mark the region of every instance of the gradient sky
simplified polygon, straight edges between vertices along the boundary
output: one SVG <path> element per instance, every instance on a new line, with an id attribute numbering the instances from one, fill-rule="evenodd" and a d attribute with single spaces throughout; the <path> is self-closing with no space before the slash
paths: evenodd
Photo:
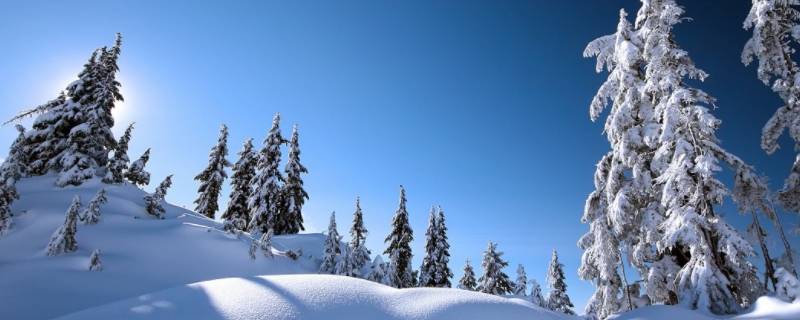
<path id="1" fill-rule="evenodd" d="M 557 248 L 566 267 L 570 295 L 581 310 L 592 290 L 591 285 L 576 278 L 581 253 L 575 242 L 588 228 L 579 222 L 586 195 L 591 191 L 594 165 L 609 148 L 601 126 L 588 120 L 588 104 L 606 75 L 594 73 L 594 61 L 580 56 L 587 41 L 614 31 L 621 6 L 635 14 L 639 1 L 362 1 L 17 1 L 5 3 L 0 14 L 0 68 L 4 80 L 0 88 L 0 118 L 7 119 L 20 110 L 50 100 L 76 75 L 94 48 L 112 44 L 115 31 L 124 35 L 120 77 L 126 101 L 115 111 L 118 135 L 129 122 L 137 122 L 129 154 L 135 159 L 146 147 L 153 147 L 150 168 L 155 183 L 174 172 L 174 183 L 167 200 L 191 208 L 198 184 L 191 179 L 203 169 L 222 122 L 230 127 L 231 162 L 245 137 L 253 137 L 260 146 L 275 112 L 282 112 L 284 134 L 289 135 L 292 123 L 300 125 L 302 160 L 311 172 L 304 178 L 311 198 L 304 210 L 308 229 L 313 232 L 324 230 L 330 212 L 336 210 L 341 234 L 349 228 L 355 196 L 361 196 L 372 252 L 382 251 L 401 183 L 407 188 L 412 226 L 415 231 L 415 267 L 420 264 L 429 207 L 439 203 L 446 211 L 452 248 L 451 267 L 459 278 L 464 259 L 470 258 L 477 269 L 488 240 L 496 241 L 512 265 L 505 271 L 513 277 L 517 263 L 525 264 L 529 277 L 543 282 L 550 251 Z M 725 146 L 769 176 L 774 189 L 780 186 L 795 156 L 789 140 L 784 136 L 781 150 L 769 157 L 759 147 L 760 129 L 780 102 L 740 61 L 741 48 L 749 35 L 741 27 L 751 1 L 691 1 L 682 1 L 693 20 L 676 28 L 678 41 L 711 76 L 701 87 L 719 99 L 715 113 L 724 123 L 718 133 Z M 0 148 L 5 149 L 16 135 L 12 127 L 0 127 Z M 747 220 L 726 205 L 726 217 L 742 230 Z M 797 215 L 783 215 L 786 225 L 797 226 Z M 774 237 L 770 247 L 780 248 Z"/>

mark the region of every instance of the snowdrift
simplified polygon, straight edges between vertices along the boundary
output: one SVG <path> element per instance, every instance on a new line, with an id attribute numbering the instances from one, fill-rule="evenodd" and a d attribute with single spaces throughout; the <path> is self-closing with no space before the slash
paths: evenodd
<path id="1" fill-rule="evenodd" d="M 249 240 L 245 235 L 239 238 L 223 232 L 219 223 L 184 209 L 166 204 L 166 219 L 160 220 L 145 214 L 143 198 L 145 192 L 132 185 L 106 185 L 97 180 L 89 181 L 78 187 L 59 188 L 54 186 L 54 177 L 43 176 L 24 179 L 16 185 L 22 197 L 13 204 L 14 226 L 0 241 L 0 319 L 44 319 L 63 315 L 130 297 L 189 283 L 228 277 L 279 274 L 317 273 L 324 235 L 310 234 L 274 237 L 273 244 L 277 255 L 273 258 L 267 258 L 260 254 L 254 262 L 248 256 Z M 63 222 L 67 208 L 75 194 L 80 195 L 84 207 L 100 188 L 106 188 L 109 202 L 101 207 L 102 217 L 97 225 L 85 225 L 79 222 L 77 231 L 78 251 L 59 256 L 49 257 L 44 252 L 51 235 Z M 101 272 L 88 271 L 90 254 L 96 249 L 102 250 L 101 260 L 104 268 Z M 302 255 L 295 261 L 276 251 L 302 250 Z"/>
<path id="2" fill-rule="evenodd" d="M 610 320 L 673 320 L 677 319 L 684 320 L 719 320 L 723 319 L 732 320 L 796 320 L 800 319 L 800 300 L 791 303 L 785 302 L 773 297 L 760 297 L 749 311 L 743 314 L 734 316 L 722 317 L 705 314 L 675 306 L 658 305 L 645 307 L 617 315 L 612 316 Z"/>
<path id="3" fill-rule="evenodd" d="M 281 275 L 220 279 L 181 286 L 125 300 L 58 318 L 60 320 L 141 319 L 244 319 L 263 320 L 312 319 L 339 320 L 377 319 L 418 320 L 426 319 L 449 320 L 492 319 L 515 320 L 564 320 L 578 318 L 557 314 L 537 307 L 526 301 L 455 289 L 429 288 L 396 289 L 372 282 L 348 277 L 327 275 Z"/>

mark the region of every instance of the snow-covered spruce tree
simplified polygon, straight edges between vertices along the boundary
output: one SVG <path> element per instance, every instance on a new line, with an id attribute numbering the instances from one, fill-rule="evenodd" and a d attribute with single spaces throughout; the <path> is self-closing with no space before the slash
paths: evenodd
<path id="1" fill-rule="evenodd" d="M 15 193 L 13 196 L 11 191 L 8 187 L 4 185 L 0 185 L 0 237 L 1 237 L 9 232 L 13 224 L 12 220 L 11 203 L 15 198 Z"/>
<path id="2" fill-rule="evenodd" d="M 213 220 L 218 208 L 218 198 L 224 181 L 227 177 L 226 168 L 232 166 L 226 158 L 228 154 L 227 142 L 228 132 L 227 126 L 223 124 L 220 129 L 220 131 L 217 144 L 210 150 L 208 166 L 199 174 L 194 179 L 200 183 L 198 190 L 198 198 L 193 202 L 197 205 L 195 211 Z"/>
<path id="3" fill-rule="evenodd" d="M 149 194 L 144 197 L 144 200 L 147 213 L 158 218 L 164 219 L 165 210 L 162 204 L 167 193 L 168 188 L 170 187 L 172 183 L 171 179 L 173 175 L 168 175 L 158 186 L 153 194 Z"/>
<path id="4" fill-rule="evenodd" d="M 20 197 L 16 189 L 16 183 L 20 178 L 26 174 L 27 169 L 27 152 L 24 140 L 24 127 L 17 125 L 19 136 L 12 144 L 8 156 L 0 166 L 0 236 L 5 235 L 11 229 L 12 223 L 11 203 Z"/>
<path id="5" fill-rule="evenodd" d="M 519 264 L 516 270 L 517 276 L 513 290 L 513 294 L 519 296 L 526 296 L 528 279 L 525 271 L 523 265 Z"/>
<path id="6" fill-rule="evenodd" d="M 33 121 L 32 128 L 26 136 L 26 145 L 30 147 L 29 171 L 28 173 L 32 175 L 40 175 L 45 174 L 52 169 L 55 170 L 58 163 L 57 157 L 66 147 L 66 138 L 69 133 L 69 129 L 73 126 L 73 122 L 68 115 L 76 110 L 68 110 L 66 105 L 67 97 L 65 92 L 61 92 L 58 97 L 39 106 L 31 110 L 23 112 L 20 115 L 8 121 L 10 122 L 30 116 L 39 114 Z"/>
<path id="7" fill-rule="evenodd" d="M 385 264 L 382 259 L 380 255 L 376 255 L 371 264 L 370 272 L 366 275 L 365 279 L 371 281 L 388 285 L 390 284 L 382 282 L 386 279 L 385 270 Z"/>
<path id="8" fill-rule="evenodd" d="M 334 274 L 339 275 L 355 277 L 360 273 L 355 269 L 351 259 L 352 251 L 348 243 L 342 243 L 343 246 L 340 253 L 339 258 L 334 268 Z"/>
<path id="9" fill-rule="evenodd" d="M 474 271 L 469 259 L 467 259 L 464 266 L 463 270 L 463 274 L 461 278 L 457 287 L 464 290 L 475 291 L 477 286 L 477 284 Z"/>
<path id="10" fill-rule="evenodd" d="M 282 206 L 281 183 L 285 181 L 278 168 L 280 163 L 281 153 L 280 147 L 285 141 L 281 135 L 279 126 L 280 122 L 280 114 L 276 113 L 273 119 L 272 126 L 267 136 L 264 141 L 264 147 L 259 151 L 258 160 L 256 166 L 256 174 L 253 179 L 253 191 L 248 201 L 248 206 L 252 215 L 249 227 L 252 233 L 263 233 L 272 228 L 278 235 L 285 233 L 285 226 L 280 226 L 276 225 L 277 217 L 281 210 Z"/>
<path id="11" fill-rule="evenodd" d="M 547 308 L 546 303 L 546 301 L 543 296 L 541 287 L 538 282 L 534 279 L 530 279 L 531 291 L 531 302 L 535 305 L 543 308 Z"/>
<path id="12" fill-rule="evenodd" d="M 108 183 L 117 183 L 115 184 L 123 183 L 125 180 L 124 174 L 128 167 L 130 160 L 127 153 L 132 131 L 134 127 L 134 123 L 131 123 L 127 128 L 122 136 L 117 143 L 114 149 L 113 148 L 114 153 L 113 157 L 109 160 L 105 177 L 103 178 L 103 182 Z"/>
<path id="13" fill-rule="evenodd" d="M 88 268 L 91 271 L 102 271 L 103 269 L 102 263 L 100 257 L 101 253 L 99 249 L 95 249 L 90 256 L 90 260 Z"/>
<path id="14" fill-rule="evenodd" d="M 231 182 L 232 188 L 228 205 L 222 216 L 224 223 L 223 225 L 225 230 L 230 232 L 235 230 L 246 231 L 249 222 L 251 218 L 249 210 L 247 205 L 247 201 L 252 192 L 251 181 L 255 175 L 255 169 L 257 158 L 253 150 L 252 139 L 249 139 L 244 142 L 242 149 L 238 154 L 240 159 L 234 164 Z"/>
<path id="15" fill-rule="evenodd" d="M 26 129 L 20 125 L 15 125 L 15 128 L 18 132 L 18 136 L 12 143 L 9 149 L 9 153 L 4 162 L 5 167 L 3 170 L 3 174 L 7 175 L 7 177 L 13 177 L 17 180 L 22 177 L 27 176 L 29 171 L 31 152 L 30 147 L 27 143 L 26 136 Z"/>
<path id="16" fill-rule="evenodd" d="M 272 237 L 274 232 L 271 228 L 265 233 L 261 234 L 259 241 L 259 246 L 261 250 L 265 257 L 273 257 L 272 248 Z"/>
<path id="17" fill-rule="evenodd" d="M 508 276 L 502 270 L 509 265 L 502 258 L 503 253 L 496 251 L 496 244 L 490 241 L 484 254 L 482 263 L 483 273 L 478 280 L 477 290 L 481 292 L 497 295 L 504 295 L 513 292 L 513 286 Z"/>
<path id="18" fill-rule="evenodd" d="M 777 283 L 775 293 L 777 297 L 785 301 L 791 302 L 795 301 L 800 298 L 800 281 L 792 274 L 784 268 L 779 268 L 776 272 L 776 276 L 779 280 Z"/>
<path id="19" fill-rule="evenodd" d="M 438 218 L 435 206 L 430 209 L 428 225 L 426 232 L 425 253 L 419 272 L 419 286 L 424 287 L 436 287 L 437 285 L 436 276 L 435 276 L 439 252 L 437 247 L 438 241 L 437 242 L 438 231 L 437 222 Z"/>
<path id="20" fill-rule="evenodd" d="M 659 203 L 659 197 L 652 186 L 654 174 L 650 168 L 654 151 L 657 147 L 658 126 L 651 101 L 642 95 L 645 78 L 642 69 L 644 43 L 626 17 L 627 13 L 621 9 L 616 33 L 599 38 L 589 43 L 584 52 L 584 57 L 597 57 L 596 72 L 602 72 L 604 68 L 609 72 L 606 82 L 599 88 L 590 106 L 590 119 L 596 122 L 605 108 L 611 106 L 603 128 L 612 149 L 598 162 L 595 174 L 595 190 L 589 195 L 581 221 L 589 225 L 589 230 L 577 243 L 584 251 L 579 272 L 581 279 L 592 281 L 596 289 L 587 306 L 600 312 L 601 318 L 618 311 L 623 285 L 619 272 L 622 262 L 622 251 L 631 252 L 630 261 L 646 279 L 651 277 L 651 266 L 665 264 L 672 260 L 656 253 L 653 244 L 659 237 L 658 225 L 663 219 L 663 212 Z"/>
<path id="21" fill-rule="evenodd" d="M 775 91 L 784 102 L 762 129 L 761 146 L 769 155 L 778 149 L 778 139 L 787 129 L 797 145 L 800 139 L 800 85 L 797 78 L 800 68 L 795 60 L 794 55 L 800 43 L 800 35 L 797 31 L 800 27 L 800 12 L 797 7 L 800 3 L 795 0 L 754 0 L 750 11 L 744 22 L 744 29 L 752 29 L 753 35 L 746 43 L 742 53 L 742 62 L 746 65 L 758 60 L 758 78 Z M 783 189 L 778 193 L 778 199 L 785 208 L 796 213 L 800 213 L 800 154 L 795 161 L 789 176 L 785 181 Z M 788 260 L 793 261 L 792 252 L 779 218 L 776 214 L 772 220 L 782 240 Z M 797 276 L 793 263 L 788 271 Z"/>
<path id="22" fill-rule="evenodd" d="M 666 217 L 659 227 L 663 234 L 656 244 L 659 252 L 668 253 L 681 268 L 672 280 L 677 301 L 683 305 L 720 314 L 737 312 L 751 303 L 760 292 L 755 269 L 747 259 L 754 255 L 754 250 L 747 241 L 715 212 L 715 206 L 721 204 L 727 192 L 726 187 L 714 176 L 720 170 L 719 161 L 724 160 L 734 170 L 741 170 L 742 166 L 735 163 L 740 160 L 720 147 L 715 133 L 720 123 L 708 110 L 714 99 L 703 91 L 688 86 L 684 79 L 704 80 L 707 74 L 694 65 L 687 52 L 679 48 L 672 35 L 673 27 L 683 20 L 683 9 L 672 0 L 645 0 L 637 18 L 637 26 L 646 46 L 643 55 L 646 63 L 644 67 L 646 82 L 643 93 L 655 104 L 655 113 L 659 123 L 658 147 L 650 167 L 659 174 L 655 181 Z"/>
<path id="23" fill-rule="evenodd" d="M 341 238 L 337 231 L 335 217 L 335 212 L 332 212 L 328 229 L 326 240 L 324 246 L 324 254 L 319 272 L 333 274 L 336 270 L 336 266 L 340 258 L 341 252 Z"/>
<path id="24" fill-rule="evenodd" d="M 563 270 L 563 265 L 559 262 L 557 253 L 554 249 L 548 269 L 547 277 L 548 285 L 550 289 L 547 300 L 548 308 L 554 311 L 572 315 L 575 314 L 572 310 L 574 306 L 566 292 L 567 287 Z"/>
<path id="25" fill-rule="evenodd" d="M 448 240 L 444 211 L 440 206 L 436 208 L 438 209 L 437 225 L 437 260 L 436 260 L 434 277 L 437 287 L 443 287 L 447 288 L 451 287 L 450 279 L 454 276 L 449 267 L 449 261 L 450 257 L 449 250 L 450 246 Z"/>
<path id="26" fill-rule="evenodd" d="M 384 253 L 388 255 L 390 260 L 388 270 L 388 274 L 392 281 L 392 286 L 399 288 L 406 288 L 411 287 L 414 280 L 412 274 L 411 260 L 413 256 L 410 244 L 413 239 L 413 231 L 410 227 L 406 205 L 406 196 L 404 187 L 400 185 L 400 194 L 399 205 L 392 221 L 392 230 L 385 240 L 387 247 Z"/>
<path id="27" fill-rule="evenodd" d="M 52 235 L 47 247 L 47 256 L 54 256 L 75 251 L 78 247 L 77 242 L 75 237 L 77 229 L 77 222 L 81 204 L 80 197 L 76 195 L 73 199 L 71 204 L 66 213 L 65 221 Z"/>
<path id="28" fill-rule="evenodd" d="M 125 178 L 133 184 L 135 185 L 142 186 L 148 185 L 150 181 L 150 173 L 144 170 L 146 165 L 149 160 L 150 154 L 150 147 L 141 155 L 141 157 L 132 163 L 129 168 L 125 174 Z"/>
<path id="29" fill-rule="evenodd" d="M 368 232 L 364 225 L 362 210 L 360 204 L 360 198 L 356 197 L 356 207 L 353 216 L 353 222 L 350 231 L 351 240 L 349 246 L 351 249 L 349 259 L 353 269 L 359 271 L 352 276 L 361 276 L 360 272 L 370 261 L 370 256 L 371 252 L 366 248 L 366 236 Z"/>
<path id="30" fill-rule="evenodd" d="M 309 197 L 303 186 L 302 174 L 306 174 L 308 171 L 300 162 L 299 135 L 297 125 L 294 125 L 291 138 L 289 142 L 288 160 L 285 169 L 286 181 L 283 187 L 284 206 L 281 217 L 284 222 L 280 224 L 285 226 L 284 234 L 296 234 L 302 230 L 305 230 L 303 223 L 302 208 L 305 202 Z M 369 260 L 368 255 L 365 261 Z"/>
<path id="31" fill-rule="evenodd" d="M 101 215 L 100 206 L 107 202 L 107 198 L 105 189 L 100 189 L 96 194 L 89 203 L 87 207 L 80 216 L 80 218 L 84 223 L 89 225 L 98 223 Z"/>

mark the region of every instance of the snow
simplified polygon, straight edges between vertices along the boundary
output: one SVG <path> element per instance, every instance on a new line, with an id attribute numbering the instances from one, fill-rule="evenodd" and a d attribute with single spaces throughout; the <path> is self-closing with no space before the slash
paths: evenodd
<path id="1" fill-rule="evenodd" d="M 324 235 L 318 234 L 275 236 L 272 243 L 276 253 L 275 258 L 266 258 L 261 255 L 254 261 L 248 256 L 249 240 L 246 236 L 237 237 L 221 231 L 221 224 L 192 212 L 169 204 L 164 204 L 166 212 L 164 221 L 147 215 L 143 205 L 145 192 L 129 184 L 117 185 L 102 184 L 98 177 L 77 187 L 58 188 L 54 184 L 54 175 L 22 179 L 17 185 L 21 198 L 13 203 L 14 224 L 9 233 L 0 239 L 0 319 L 40 319 L 58 316 L 122 299 L 189 283 L 228 277 L 279 274 L 317 273 Z M 73 197 L 78 194 L 85 201 L 92 198 L 100 188 L 106 188 L 108 203 L 101 206 L 102 220 L 96 225 L 79 224 L 77 233 L 78 251 L 50 258 L 44 252 L 50 236 L 64 221 L 64 215 Z M 96 248 L 102 252 L 103 271 L 89 272 L 89 256 Z M 295 262 L 280 253 L 287 250 L 302 250 L 303 255 Z"/>
<path id="2" fill-rule="evenodd" d="M 579 319 L 553 313 L 516 298 L 506 298 L 457 289 L 429 288 L 397 289 L 364 280 L 342 276 L 324 275 L 280 275 L 221 279 L 181 286 L 150 294 L 143 295 L 66 316 L 58 320 L 127 319 L 255 319 L 263 320 L 292 319 L 325 319 L 329 320 L 346 319 L 396 319 L 409 320 L 414 319 L 461 320 L 501 318 L 505 320 L 529 319 L 556 320 Z"/>
<path id="3" fill-rule="evenodd" d="M 675 306 L 657 305 L 644 307 L 618 315 L 611 316 L 608 320 L 672 320 L 676 319 L 687 320 L 712 320 L 716 319 L 739 320 L 754 320 L 758 319 L 781 320 L 795 320 L 800 319 L 800 300 L 790 303 L 771 297 L 761 297 L 755 303 L 748 312 L 740 315 L 724 317 L 701 313 L 697 311 L 690 310 Z"/>

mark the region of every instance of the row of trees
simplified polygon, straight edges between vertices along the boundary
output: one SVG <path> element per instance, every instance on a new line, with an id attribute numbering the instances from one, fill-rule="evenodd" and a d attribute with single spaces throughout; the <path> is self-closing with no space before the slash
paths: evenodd
<path id="1" fill-rule="evenodd" d="M 419 270 L 414 270 L 411 263 L 412 258 L 411 243 L 413 239 L 413 231 L 410 226 L 405 189 L 401 185 L 399 204 L 392 221 L 390 234 L 384 239 L 388 248 L 382 253 L 389 257 L 389 262 L 384 262 L 379 253 L 370 264 L 370 252 L 365 245 L 367 230 L 364 225 L 360 199 L 356 198 L 355 209 L 350 230 L 350 243 L 344 243 L 337 229 L 335 213 L 331 214 L 325 241 L 320 272 L 362 278 L 398 288 L 421 287 L 437 287 L 450 288 L 453 274 L 449 267 L 450 253 L 444 209 L 439 206 L 432 207 L 429 214 L 428 225 L 425 235 L 425 255 Z M 509 265 L 502 257 L 503 253 L 498 251 L 496 243 L 490 242 L 483 254 L 482 274 L 477 280 L 469 260 L 464 267 L 464 274 L 456 286 L 461 289 L 482 292 L 497 295 L 512 295 L 526 296 L 528 280 L 523 267 L 518 266 L 516 282 L 510 280 L 504 269 Z M 548 297 L 543 297 L 541 288 L 536 281 L 532 281 L 531 301 L 540 306 L 556 311 L 571 314 L 573 305 L 566 291 L 566 283 L 563 268 L 554 250 L 548 270 L 547 280 L 550 290 Z"/>
<path id="2" fill-rule="evenodd" d="M 596 72 L 608 71 L 608 78 L 599 89 L 590 106 L 592 122 L 610 105 L 604 128 L 611 150 L 598 162 L 594 180 L 595 189 L 588 197 L 582 219 L 590 228 L 577 244 L 584 250 L 579 276 L 596 284 L 596 289 L 585 311 L 600 318 L 635 306 L 633 300 L 645 299 L 648 303 L 679 304 L 720 314 L 735 313 L 750 305 L 768 286 L 779 287 L 775 264 L 768 251 L 760 218 L 766 218 L 774 223 L 785 245 L 784 272 L 796 275 L 789 247 L 765 181 L 752 167 L 720 146 L 715 133 L 721 122 L 709 112 L 715 98 L 693 86 L 687 80 L 703 80 L 709 75 L 694 65 L 687 52 L 679 47 L 673 36 L 673 27 L 682 21 L 684 10 L 672 0 L 644 0 L 632 25 L 622 9 L 616 32 L 590 42 L 583 55 L 597 58 Z M 769 153 L 777 147 L 775 140 L 786 127 L 796 125 L 794 104 L 798 101 L 794 75 L 798 68 L 791 60 L 792 49 L 786 46 L 797 41 L 791 31 L 800 17 L 793 7 L 796 1 L 756 0 L 744 26 L 754 29 L 754 37 L 748 43 L 743 56 L 746 63 L 755 57 L 760 61 L 759 77 L 774 88 L 788 102 L 765 127 L 762 145 Z M 765 281 L 760 283 L 755 266 L 749 261 L 756 251 L 715 209 L 727 195 L 731 196 L 742 213 L 751 215 L 753 233 L 760 244 L 765 266 Z M 793 173 L 778 197 L 787 209 L 796 211 L 798 178 L 800 173 Z M 646 291 L 644 297 L 634 296 L 625 271 L 625 264 L 631 264 L 639 274 Z M 734 173 L 735 184 L 731 193 L 717 177 L 723 163 Z"/>

